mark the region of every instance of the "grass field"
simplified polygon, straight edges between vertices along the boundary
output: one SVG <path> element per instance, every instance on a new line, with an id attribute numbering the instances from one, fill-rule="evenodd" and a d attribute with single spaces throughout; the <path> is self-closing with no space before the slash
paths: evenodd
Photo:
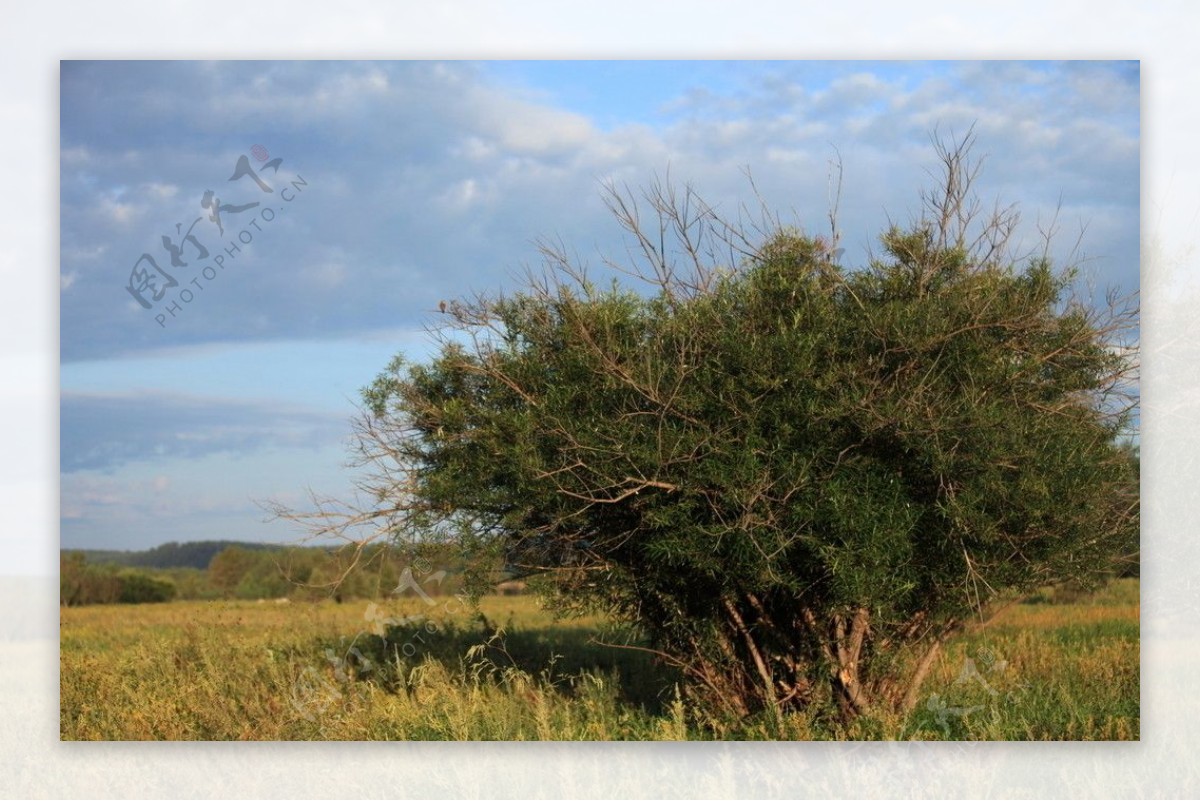
<path id="1" fill-rule="evenodd" d="M 860 719 L 849 732 L 819 719 L 791 716 L 780 726 L 764 716 L 714 730 L 695 725 L 676 689 L 676 676 L 643 652 L 604 646 L 596 641 L 622 642 L 622 635 L 597 618 L 556 620 L 528 596 L 484 598 L 481 616 L 456 598 L 441 598 L 431 607 L 412 597 L 378 606 L 364 601 L 343 603 L 201 602 L 64 608 L 61 612 L 61 737 L 66 740 L 425 740 L 806 739 L 1134 740 L 1139 738 L 1139 600 L 1137 580 L 1120 580 L 1091 597 L 1044 596 L 1007 609 L 989 625 L 950 644 L 923 690 L 922 702 L 908 717 Z M 389 641 L 374 635 L 393 625 Z M 486 643 L 497 628 L 504 634 Z"/>

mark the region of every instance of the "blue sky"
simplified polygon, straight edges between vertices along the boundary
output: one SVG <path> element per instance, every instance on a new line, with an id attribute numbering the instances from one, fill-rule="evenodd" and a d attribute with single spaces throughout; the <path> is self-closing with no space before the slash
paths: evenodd
<path id="1" fill-rule="evenodd" d="M 844 170 L 840 218 L 846 264 L 861 263 L 888 219 L 907 220 L 934 164 L 929 131 L 962 132 L 974 123 L 984 167 L 980 197 L 1021 203 L 1027 244 L 1061 202 L 1058 257 L 1065 258 L 1082 225 L 1086 273 L 1095 285 L 1137 289 L 1139 273 L 1139 71 L 1136 62 L 63 62 L 61 69 L 61 542 L 63 547 L 140 548 L 171 540 L 214 538 L 294 540 L 302 533 L 263 519 L 262 500 L 303 505 L 306 491 L 345 496 L 352 483 L 345 447 L 358 393 L 398 351 L 418 360 L 430 352 L 424 328 L 441 298 L 514 287 L 513 275 L 538 261 L 536 239 L 559 236 L 592 263 L 625 252 L 619 230 L 606 213 L 598 190 L 605 179 L 641 186 L 668 172 L 729 213 L 748 200 L 747 168 L 767 203 L 814 234 L 825 231 L 830 159 L 840 152 Z M 138 267 L 178 281 L 146 310 L 126 288 Z M 209 190 L 223 204 L 221 233 L 200 203 Z M 272 192 L 263 191 L 248 174 L 229 181 L 242 157 Z M 181 249 L 177 268 L 161 242 L 165 234 Z M 182 236 L 190 227 L 208 257 Z M 162 274 L 138 258 L 151 253 Z"/>

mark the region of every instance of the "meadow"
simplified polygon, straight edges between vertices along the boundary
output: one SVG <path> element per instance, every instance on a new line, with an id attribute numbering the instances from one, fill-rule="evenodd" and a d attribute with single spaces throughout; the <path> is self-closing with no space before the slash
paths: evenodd
<path id="1" fill-rule="evenodd" d="M 488 596 L 475 608 L 452 596 L 371 602 L 180 601 L 159 604 L 65 607 L 61 609 L 60 735 L 63 740 L 679 740 L 698 739 L 1137 740 L 1140 734 L 1138 580 L 1121 578 L 1092 595 L 1049 590 L 1004 610 L 989 624 L 950 643 L 924 687 L 920 704 L 907 716 L 860 718 L 848 731 L 832 721 L 793 714 L 780 724 L 766 717 L 731 722 L 696 721 L 678 689 L 678 675 L 634 647 L 630 635 L 595 617 L 555 619 L 531 596 Z"/>

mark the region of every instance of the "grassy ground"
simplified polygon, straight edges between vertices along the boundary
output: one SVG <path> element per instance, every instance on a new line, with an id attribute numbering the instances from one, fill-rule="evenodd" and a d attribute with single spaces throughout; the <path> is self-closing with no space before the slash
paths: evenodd
<path id="1" fill-rule="evenodd" d="M 528 597 L 484 598 L 481 618 L 457 599 L 441 598 L 430 608 L 414 597 L 378 606 L 367 603 L 180 602 L 154 605 L 66 608 L 61 613 L 61 735 L 63 739 L 250 739 L 471 739 L 764 739 L 1137 739 L 1139 735 L 1139 614 L 1137 581 L 1124 579 L 1091 597 L 1041 598 L 1009 608 L 985 628 L 949 645 L 926 685 L 921 705 L 905 718 L 861 720 L 850 733 L 795 715 L 779 730 L 766 720 L 748 720 L 716 733 L 693 726 L 675 689 L 676 676 L 642 652 L 608 647 L 595 641 L 623 642 L 622 635 L 597 618 L 557 621 Z M 496 627 L 504 630 L 503 647 L 483 645 Z M 386 642 L 374 635 L 390 626 L 394 635 Z"/>

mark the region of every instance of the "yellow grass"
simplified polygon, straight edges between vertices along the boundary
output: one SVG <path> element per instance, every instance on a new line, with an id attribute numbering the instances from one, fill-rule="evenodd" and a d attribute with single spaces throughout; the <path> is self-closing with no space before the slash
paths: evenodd
<path id="1" fill-rule="evenodd" d="M 488 597 L 480 605 L 484 617 L 455 598 L 438 598 L 432 607 L 413 597 L 374 606 L 369 603 L 180 602 L 153 605 L 64 608 L 61 612 L 61 736 L 65 739 L 247 739 L 678 739 L 719 736 L 744 737 L 919 739 L 1136 739 L 1139 735 L 1139 666 L 1137 584 L 1126 580 L 1095 597 L 1068 604 L 1013 605 L 986 628 L 951 643 L 930 678 L 919 709 L 904 718 L 864 720 L 848 733 L 800 716 L 787 719 L 783 732 L 753 720 L 734 730 L 713 732 L 691 721 L 670 672 L 644 653 L 603 647 L 594 640 L 617 641 L 621 635 L 597 618 L 557 620 L 530 597 Z M 406 635 L 385 645 L 374 633 L 401 621 Z M 481 645 L 496 628 L 507 630 L 503 647 Z"/>

